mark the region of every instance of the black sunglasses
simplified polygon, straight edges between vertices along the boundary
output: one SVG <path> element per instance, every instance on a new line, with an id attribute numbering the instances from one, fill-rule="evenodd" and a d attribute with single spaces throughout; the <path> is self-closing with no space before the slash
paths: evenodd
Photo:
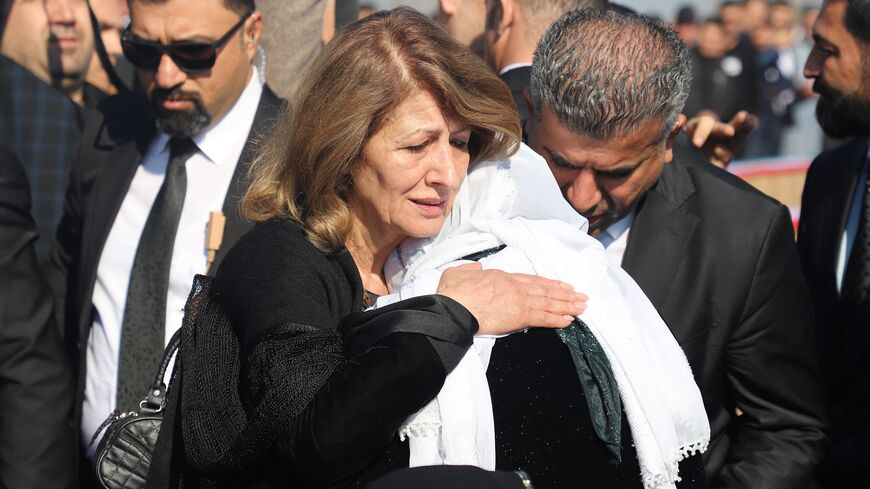
<path id="1" fill-rule="evenodd" d="M 216 62 L 217 52 L 244 24 L 254 12 L 244 15 L 225 35 L 213 42 L 181 41 L 172 43 L 168 45 L 136 38 L 130 31 L 129 25 L 123 32 L 121 38 L 122 49 L 127 59 L 140 70 L 156 71 L 163 54 L 168 54 L 177 66 L 185 72 L 200 72 L 209 70 Z"/>

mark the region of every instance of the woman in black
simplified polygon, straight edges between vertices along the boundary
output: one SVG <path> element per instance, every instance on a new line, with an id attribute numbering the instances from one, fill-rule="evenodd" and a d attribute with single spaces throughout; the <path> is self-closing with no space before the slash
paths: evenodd
<path id="1" fill-rule="evenodd" d="M 383 274 L 384 261 L 404 238 L 436 235 L 450 211 L 454 197 L 471 163 L 514 152 L 519 140 L 519 122 L 507 87 L 475 56 L 448 37 L 438 26 L 415 11 L 402 8 L 379 14 L 345 28 L 323 51 L 307 74 L 291 107 L 251 171 L 252 182 L 244 201 L 245 211 L 257 224 L 227 255 L 213 283 L 198 279 L 188 303 L 179 359 L 170 390 L 169 417 L 161 434 L 149 487 L 362 487 L 382 475 L 408 465 L 408 446 L 397 434 L 402 423 L 437 395 L 448 373 L 459 363 L 476 333 L 501 334 L 531 326 L 565 327 L 584 309 L 584 297 L 563 284 L 538 277 L 480 269 L 470 264 L 443 273 L 436 295 L 418 297 L 369 312 L 362 312 L 389 289 Z M 565 391 L 557 410 L 539 412 L 543 420 L 554 414 L 563 418 L 551 426 L 571 425 L 571 433 L 531 433 L 501 413 L 512 413 L 527 421 L 526 407 L 503 397 L 495 408 L 497 431 L 513 450 L 522 450 L 523 439 L 534 440 L 525 457 L 513 458 L 541 470 L 540 479 L 605 482 L 608 487 L 642 487 L 628 428 L 622 423 L 622 463 L 615 465 L 595 435 L 567 349 L 557 341 L 533 350 L 547 368 L 569 365 L 552 377 Z M 542 434 L 569 449 L 555 466 L 547 466 L 536 451 Z M 510 361 L 495 360 L 496 382 L 513 383 Z M 536 389 L 536 365 L 532 359 L 517 389 Z"/>
<path id="2" fill-rule="evenodd" d="M 251 171 L 251 186 L 243 204 L 248 216 L 259 223 L 230 250 L 213 282 L 197 280 L 187 306 L 181 346 L 164 424 L 149 477 L 149 487 L 359 487 L 408 463 L 408 448 L 396 435 L 401 422 L 437 395 L 448 372 L 461 360 L 475 333 L 500 334 L 528 327 L 565 327 L 583 308 L 584 297 L 558 281 L 466 267 L 444 274 L 437 294 L 418 298 L 372 313 L 362 313 L 378 295 L 388 293 L 382 270 L 387 255 L 405 238 L 431 236 L 439 231 L 470 164 L 516 148 L 520 126 L 507 89 L 482 61 L 448 37 L 436 24 L 409 8 L 382 13 L 346 28 L 327 46 L 306 75 L 295 100 Z"/>

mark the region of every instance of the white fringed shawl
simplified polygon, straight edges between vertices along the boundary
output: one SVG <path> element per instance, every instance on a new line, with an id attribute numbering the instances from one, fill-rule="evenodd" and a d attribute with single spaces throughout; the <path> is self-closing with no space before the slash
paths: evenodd
<path id="1" fill-rule="evenodd" d="M 393 294 L 378 299 L 377 307 L 409 297 L 435 293 L 442 270 L 461 263 L 460 257 L 505 244 L 507 248 L 481 261 L 484 267 L 538 275 L 570 283 L 575 289 L 589 295 L 588 308 L 581 317 L 604 349 L 615 376 L 638 456 L 645 489 L 672 488 L 678 479 L 678 461 L 707 449 L 710 431 L 702 400 L 683 351 L 646 296 L 621 267 L 608 259 L 601 244 L 586 233 L 587 222 L 566 203 L 545 161 L 524 144 L 517 154 L 510 158 L 476 164 L 460 190 L 451 213 L 439 234 L 429 239 L 406 239 L 389 259 L 385 269 Z M 492 470 L 495 466 L 495 447 L 492 408 L 485 374 L 494 338 L 477 337 L 473 346 L 447 379 L 437 398 L 406 422 L 401 434 L 410 438 L 411 466 L 442 464 L 469 464 Z"/>

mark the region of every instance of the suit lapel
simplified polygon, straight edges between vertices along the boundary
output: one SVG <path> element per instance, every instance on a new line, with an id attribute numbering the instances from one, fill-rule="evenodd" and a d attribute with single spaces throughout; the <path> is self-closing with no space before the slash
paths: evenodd
<path id="1" fill-rule="evenodd" d="M 863 141 L 857 141 L 832 156 L 842 159 L 843 162 L 831 162 L 830 168 L 836 172 L 831 175 L 830 190 L 822 208 L 822 218 L 818 221 L 822 228 L 818 235 L 824 237 L 820 249 L 821 269 L 831 271 L 824 275 L 833 282 L 824 285 L 837 291 L 836 276 L 836 266 L 842 235 L 845 229 L 857 181 L 867 154 L 867 143 Z M 841 168 L 847 171 L 841 172 Z"/>
<path id="2" fill-rule="evenodd" d="M 850 145 L 841 156 L 848 164 L 847 175 L 839 180 L 831 198 L 825 203 L 825 214 L 829 229 L 826 232 L 826 257 L 830 258 L 830 263 L 824 264 L 835 270 L 837 256 L 839 251 L 840 239 L 847 223 L 849 213 L 863 165 L 867 157 L 867 140 L 862 140 Z M 845 328 L 843 345 L 845 352 L 844 364 L 847 369 L 855 362 L 861 359 L 870 346 L 870 327 L 857 327 Z M 846 262 L 848 266 L 848 257 Z"/>
<path id="3" fill-rule="evenodd" d="M 224 232 L 223 243 L 216 255 L 214 264 L 209 269 L 209 275 L 213 276 L 227 252 L 238 239 L 250 229 L 251 223 L 243 218 L 241 214 L 241 200 L 247 188 L 247 173 L 250 166 L 257 154 L 258 143 L 269 134 L 281 109 L 283 101 L 270 90 L 268 86 L 264 86 L 252 126 L 236 167 L 223 206 L 222 211 L 226 217 Z"/>
<path id="4" fill-rule="evenodd" d="M 668 296 L 677 270 L 685 254 L 700 218 L 684 209 L 683 204 L 694 192 L 694 186 L 684 168 L 670 163 L 665 169 L 655 186 L 648 192 L 632 224 L 622 266 L 636 281 L 656 308 L 660 309 Z"/>
<path id="5" fill-rule="evenodd" d="M 91 308 L 87 306 L 92 294 L 100 258 L 109 233 L 141 160 L 145 148 L 134 140 L 117 145 L 110 153 L 100 170 L 100 174 L 95 184 L 93 200 L 90 213 L 85 219 L 86 227 L 83 231 L 81 271 L 89 275 L 80 277 L 82 285 L 79 289 L 80 319 L 81 338 L 85 338 L 90 324 Z"/>

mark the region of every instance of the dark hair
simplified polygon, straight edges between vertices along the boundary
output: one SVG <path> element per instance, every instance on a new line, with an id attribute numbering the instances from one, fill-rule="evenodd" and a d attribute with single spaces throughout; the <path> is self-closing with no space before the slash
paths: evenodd
<path id="1" fill-rule="evenodd" d="M 658 120 L 662 122 L 661 141 L 668 135 L 676 123 L 686 101 L 691 83 L 689 51 L 673 31 L 660 22 L 644 16 L 610 10 L 583 9 L 570 12 L 561 17 L 548 29 L 535 51 L 532 69 L 531 89 L 535 116 L 539 118 L 544 104 L 553 110 L 562 124 L 569 130 L 602 140 L 628 133 L 647 121 Z"/>
<path id="2" fill-rule="evenodd" d="M 703 23 L 706 24 L 712 24 L 716 25 L 720 27 L 724 27 L 724 23 L 721 17 L 719 16 L 714 15 L 709 17 L 705 19 Z"/>
<path id="3" fill-rule="evenodd" d="M 846 29 L 857 39 L 863 44 L 870 44 L 870 0 L 845 0 L 847 4 L 844 21 Z"/>
<path id="4" fill-rule="evenodd" d="M 256 9 L 256 6 L 254 0 L 223 0 L 226 7 L 231 10 L 235 11 L 241 15 L 252 11 Z"/>
<path id="5" fill-rule="evenodd" d="M 696 14 L 695 10 L 692 6 L 686 5 L 680 8 L 676 16 L 676 24 L 694 24 L 696 21 Z"/>
<path id="6" fill-rule="evenodd" d="M 233 11 L 241 15 L 243 15 L 256 9 L 255 0 L 223 0 L 224 6 L 228 9 Z M 166 0 L 127 0 L 128 4 L 138 1 L 157 3 Z"/>

